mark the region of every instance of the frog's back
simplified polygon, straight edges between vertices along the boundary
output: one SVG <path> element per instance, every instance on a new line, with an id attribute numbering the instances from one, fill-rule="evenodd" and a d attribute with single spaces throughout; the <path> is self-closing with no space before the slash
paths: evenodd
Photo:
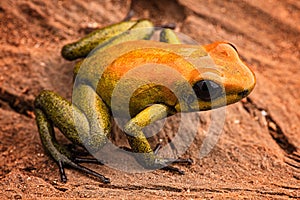
<path id="1" fill-rule="evenodd" d="M 195 68 L 186 58 L 196 57 L 200 57 L 206 54 L 203 48 L 199 46 L 183 45 L 173 45 L 159 42 L 149 41 L 135 41 L 133 42 L 126 42 L 112 47 L 104 51 L 95 51 L 93 55 L 86 59 L 80 68 L 79 75 L 80 79 L 83 79 L 94 87 L 97 92 L 106 103 L 110 107 L 114 108 L 121 115 L 130 108 L 130 113 L 134 115 L 147 106 L 154 103 L 163 103 L 173 107 L 177 100 L 173 90 L 179 80 L 186 81 L 190 80 Z"/>

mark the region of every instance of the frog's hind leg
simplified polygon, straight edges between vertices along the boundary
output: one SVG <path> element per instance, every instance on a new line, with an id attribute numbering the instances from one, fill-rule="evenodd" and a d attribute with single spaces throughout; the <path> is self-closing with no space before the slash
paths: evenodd
<path id="1" fill-rule="evenodd" d="M 76 106 L 72 105 L 72 104 L 55 93 L 50 91 L 42 91 L 38 96 L 35 101 L 35 111 L 36 119 L 42 143 L 45 148 L 57 163 L 59 167 L 60 171 L 61 177 L 62 182 L 66 182 L 67 178 L 64 171 L 64 167 L 68 166 L 98 178 L 104 183 L 108 183 L 111 181 L 102 175 L 76 163 L 76 159 L 74 159 L 72 153 L 64 146 L 59 144 L 55 139 L 54 126 L 58 128 L 64 135 L 74 143 L 81 146 L 83 142 L 87 142 L 93 136 L 90 136 L 90 127 L 89 122 L 85 114 Z"/>

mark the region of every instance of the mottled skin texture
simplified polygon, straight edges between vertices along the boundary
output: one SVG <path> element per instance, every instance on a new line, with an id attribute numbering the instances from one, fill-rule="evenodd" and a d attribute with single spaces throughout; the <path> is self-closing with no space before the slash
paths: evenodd
<path id="1" fill-rule="evenodd" d="M 100 178 L 103 182 L 108 183 L 109 179 L 74 162 L 74 156 L 55 141 L 53 126 L 57 127 L 63 134 L 75 144 L 83 146 L 91 152 L 96 152 L 105 145 L 111 130 L 111 116 L 118 117 L 124 117 L 129 121 L 122 129 L 127 133 L 127 138 L 133 152 L 142 153 L 136 158 L 145 168 L 157 168 L 172 169 L 182 174 L 182 171 L 168 166 L 170 160 L 157 157 L 151 148 L 142 130 L 146 126 L 158 120 L 179 112 L 191 112 L 211 109 L 234 103 L 248 95 L 252 90 L 255 84 L 255 78 L 253 72 L 241 62 L 235 49 L 229 44 L 225 42 L 219 42 L 204 46 L 198 46 L 179 44 L 179 40 L 171 30 L 164 30 L 161 34 L 161 42 L 147 41 L 141 41 L 141 39 L 148 39 L 154 31 L 149 21 L 143 20 L 129 28 L 131 31 L 101 42 L 93 54 L 75 66 L 74 73 L 75 74 L 72 104 L 55 93 L 50 91 L 42 91 L 35 101 L 35 110 L 37 123 L 43 144 L 60 167 L 62 181 L 66 181 L 63 166 L 68 165 Z M 62 51 L 68 55 L 82 55 L 82 45 L 86 44 L 87 38 L 67 47 L 72 52 Z M 124 25 L 121 23 L 113 28 Z M 149 27 L 141 29 L 136 27 Z M 207 94 L 211 95 L 207 100 Z"/>

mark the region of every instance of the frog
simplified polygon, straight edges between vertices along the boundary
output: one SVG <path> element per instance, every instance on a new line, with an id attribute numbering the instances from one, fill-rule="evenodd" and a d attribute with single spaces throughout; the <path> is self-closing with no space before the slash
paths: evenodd
<path id="1" fill-rule="evenodd" d="M 81 165 L 81 162 L 103 163 L 95 158 L 77 158 L 71 150 L 57 141 L 54 132 L 55 127 L 75 145 L 82 147 L 90 152 L 96 152 L 103 148 L 108 141 L 112 130 L 112 121 L 114 117 L 124 117 L 127 121 L 122 129 L 125 133 L 132 152 L 138 155 L 134 158 L 144 167 L 148 169 L 160 169 L 174 171 L 184 175 L 184 171 L 172 166 L 173 163 L 192 163 L 192 159 L 171 159 L 158 157 L 159 145 L 153 150 L 143 131 L 144 128 L 157 121 L 179 113 L 198 112 L 214 109 L 235 103 L 248 96 L 254 88 L 256 81 L 254 71 L 242 61 L 234 45 L 226 41 L 219 41 L 204 45 L 186 44 L 182 43 L 173 30 L 168 28 L 161 28 L 159 41 L 149 40 L 157 29 L 149 19 L 125 21 L 102 28 L 93 32 L 81 39 L 62 48 L 61 54 L 67 60 L 79 60 L 74 66 L 74 81 L 72 103 L 54 91 L 44 90 L 39 93 L 34 102 L 36 121 L 42 145 L 58 165 L 62 183 L 67 181 L 64 167 L 70 167 L 97 178 L 104 183 L 110 183 L 110 179 L 101 174 Z"/>

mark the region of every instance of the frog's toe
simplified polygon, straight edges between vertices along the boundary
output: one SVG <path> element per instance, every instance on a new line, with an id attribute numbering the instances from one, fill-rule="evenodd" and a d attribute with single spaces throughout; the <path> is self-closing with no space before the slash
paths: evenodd
<path id="1" fill-rule="evenodd" d="M 181 170 L 178 168 L 171 166 L 171 164 L 184 164 L 191 165 L 193 162 L 193 160 L 189 158 L 187 159 L 177 158 L 179 159 L 168 158 L 164 158 L 164 159 L 159 161 L 161 166 L 164 166 L 160 169 L 173 172 L 177 173 L 181 175 L 183 175 L 186 173 L 182 170 Z"/>
<path id="2" fill-rule="evenodd" d="M 101 174 L 98 173 L 90 169 L 75 163 L 72 163 L 72 165 L 69 165 L 73 168 L 83 172 L 86 174 L 90 175 L 97 178 L 101 180 L 101 182 L 105 183 L 107 183 L 105 184 L 110 183 L 110 179 L 108 178 L 107 178 Z"/>
<path id="3" fill-rule="evenodd" d="M 74 160 L 73 161 L 78 164 L 79 163 L 91 163 L 96 164 L 103 165 L 105 164 L 101 161 L 97 159 L 93 158 L 88 158 L 76 157 L 72 159 Z"/>
<path id="4" fill-rule="evenodd" d="M 178 168 L 171 166 L 165 166 L 167 167 L 163 167 L 162 170 L 164 170 L 172 172 L 177 173 L 181 175 L 184 175 L 185 173 L 186 172 Z"/>
<path id="5" fill-rule="evenodd" d="M 66 176 L 63 164 L 63 162 L 61 161 L 56 162 L 58 163 L 59 170 L 61 179 L 62 182 L 65 183 L 67 182 L 67 176 Z"/>
<path id="6" fill-rule="evenodd" d="M 184 158 L 179 158 L 177 159 L 167 159 L 167 163 L 168 162 L 171 164 L 176 164 L 174 163 L 181 164 L 186 164 L 190 165 L 193 164 L 193 160 L 190 158 L 182 159 Z"/>
<path id="7" fill-rule="evenodd" d="M 185 159 L 181 158 L 173 159 L 175 158 L 165 158 L 161 160 L 159 158 L 160 165 L 164 166 L 161 169 L 168 171 L 174 172 L 179 174 L 184 175 L 185 173 L 184 171 L 172 166 L 169 165 L 174 164 L 185 164 L 189 165 L 193 164 L 193 160 L 189 158 Z M 162 146 L 159 144 L 158 144 L 153 151 L 155 155 L 157 155 Z"/>
<path id="8" fill-rule="evenodd" d="M 90 162 L 100 164 L 104 164 L 95 159 L 89 158 L 75 158 L 74 161 L 73 161 L 68 158 L 64 156 L 62 156 L 62 158 L 57 160 L 58 165 L 62 182 L 66 183 L 67 181 L 67 177 L 64 170 L 65 166 L 71 167 L 84 173 L 92 176 L 98 178 L 96 179 L 100 179 L 101 182 L 106 183 L 110 183 L 110 179 L 105 177 L 105 176 L 83 166 L 78 164 L 78 163 L 83 162 Z"/>

